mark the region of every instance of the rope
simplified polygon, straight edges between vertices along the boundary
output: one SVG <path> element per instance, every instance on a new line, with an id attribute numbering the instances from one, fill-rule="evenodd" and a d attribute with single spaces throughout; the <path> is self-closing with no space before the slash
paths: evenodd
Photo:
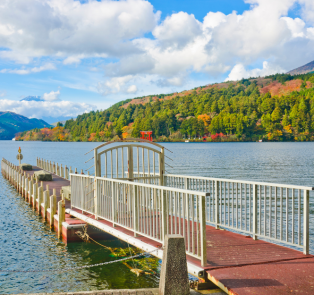
<path id="1" fill-rule="evenodd" d="M 49 272 L 65 272 L 71 270 L 81 269 L 85 269 L 103 265 L 106 265 L 114 263 L 132 259 L 138 257 L 148 254 L 150 254 L 156 251 L 161 250 L 159 249 L 155 249 L 153 250 L 148 252 L 144 252 L 130 257 L 120 259 L 112 261 L 106 262 L 90 265 L 75 267 L 61 269 L 57 269 L 37 270 L 0 270 L 0 273 L 30 273 Z"/>

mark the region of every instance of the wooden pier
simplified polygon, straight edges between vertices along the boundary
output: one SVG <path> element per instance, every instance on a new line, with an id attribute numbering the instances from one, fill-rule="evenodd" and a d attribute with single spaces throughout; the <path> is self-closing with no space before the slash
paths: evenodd
<path id="1" fill-rule="evenodd" d="M 38 159 L 32 171 L 23 171 L 6 160 L 2 159 L 2 173 L 32 205 L 34 200 L 42 215 L 51 221 L 51 206 L 40 196 L 49 184 L 47 196 L 56 195 L 55 208 L 59 207 L 54 216 L 54 229 L 60 229 L 59 220 L 62 220 L 62 237 L 65 242 L 77 241 L 76 229 L 86 223 L 99 230 L 89 234 L 94 235 L 104 232 L 96 238 L 106 239 L 106 235 L 113 235 L 145 251 L 159 250 L 152 254 L 162 259 L 164 238 L 168 234 L 179 234 L 185 238 L 188 271 L 202 282 L 210 281 L 229 294 L 314 294 L 314 256 L 309 254 L 309 191 L 314 188 L 310 187 L 243 181 L 164 174 L 164 151 L 141 146 L 137 143 L 106 149 L 98 154 L 99 147 L 94 150 L 95 176 L 71 173 L 67 167 L 62 172 L 48 161 Z M 35 171 L 44 168 L 53 174 L 53 181 L 38 183 L 38 193 L 34 193 L 35 180 L 31 178 Z M 71 185 L 71 200 L 65 200 L 60 191 L 63 187 Z M 101 164 L 100 157 L 105 154 L 105 172 L 101 173 Z M 291 246 L 298 248 L 303 251 L 293 250 Z M 258 238 L 267 238 L 267 242 Z"/>

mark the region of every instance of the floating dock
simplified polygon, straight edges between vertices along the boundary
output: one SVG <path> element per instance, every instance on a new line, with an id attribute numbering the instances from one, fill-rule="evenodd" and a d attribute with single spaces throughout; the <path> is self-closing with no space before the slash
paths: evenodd
<path id="1" fill-rule="evenodd" d="M 47 205 L 48 201 L 32 190 L 35 181 L 32 177 L 35 171 L 43 169 L 53 174 L 53 180 L 36 184 L 43 189 L 47 188 L 47 196 L 56 195 L 59 210 L 56 210 L 52 227 L 58 232 L 60 219 L 62 223 L 62 233 L 58 233 L 65 243 L 79 240 L 76 231 L 86 224 L 90 225 L 88 233 L 96 239 L 104 239 L 112 235 L 146 251 L 159 250 L 152 254 L 162 259 L 163 252 L 162 247 L 165 234 L 179 234 L 185 237 L 188 271 L 203 282 L 210 281 L 229 294 L 314 294 L 314 256 L 309 254 L 309 191 L 314 188 L 301 186 L 249 182 L 221 179 L 168 175 L 163 173 L 163 150 L 156 155 L 160 162 L 155 163 L 155 150 L 148 150 L 145 167 L 144 151 L 147 148 L 137 145 L 124 145 L 120 154 L 117 149 L 115 156 L 122 155 L 122 163 L 114 169 L 114 163 L 119 163 L 112 155 L 113 148 L 110 148 L 111 156 L 106 159 L 106 163 L 112 163 L 103 174 L 97 166 L 100 162 L 99 157 L 95 151 L 95 170 L 106 177 L 76 174 L 66 170 L 62 173 L 47 161 L 38 159 L 32 171 L 22 171 L 16 166 L 2 159 L 2 173 L 17 189 L 24 197 L 49 223 L 51 208 Z M 63 188 L 71 186 L 71 193 L 67 201 L 63 195 Z M 137 173 L 129 167 L 137 162 Z M 147 169 L 141 171 L 139 162 Z M 298 247 L 302 252 L 291 248 L 291 246 Z M 133 153 L 138 155 L 133 162 Z M 259 238 L 269 238 L 268 242 Z M 129 176 L 123 177 L 126 170 Z M 129 155 L 123 160 L 123 154 Z M 148 163 L 154 157 L 154 163 Z M 116 168 L 116 177 L 112 176 Z"/>

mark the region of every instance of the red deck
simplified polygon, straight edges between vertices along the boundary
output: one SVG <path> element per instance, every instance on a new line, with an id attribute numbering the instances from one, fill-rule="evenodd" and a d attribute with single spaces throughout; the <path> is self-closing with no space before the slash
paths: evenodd
<path id="1" fill-rule="evenodd" d="M 314 255 L 304 255 L 300 252 L 292 249 L 260 240 L 254 240 L 243 235 L 223 230 L 218 230 L 208 225 L 206 229 L 207 243 L 207 265 L 205 269 L 210 279 L 230 294 L 265 294 L 269 295 L 276 294 L 314 294 Z M 44 185 L 48 184 L 51 192 L 53 188 L 57 189 L 58 198 L 60 198 L 60 192 L 61 186 L 69 185 L 69 181 L 53 175 L 53 182 L 44 182 Z M 138 239 L 148 244 L 155 246 L 161 246 L 161 244 L 148 238 L 139 236 Z M 133 232 L 118 226 L 114 228 L 133 237 Z M 188 261 L 200 267 L 200 261 L 192 257 L 187 256 Z M 98 221 L 112 227 L 112 223 L 102 220 Z M 66 202 L 66 207 L 70 207 L 70 202 Z M 39 170 L 35 166 L 34 170 Z"/>

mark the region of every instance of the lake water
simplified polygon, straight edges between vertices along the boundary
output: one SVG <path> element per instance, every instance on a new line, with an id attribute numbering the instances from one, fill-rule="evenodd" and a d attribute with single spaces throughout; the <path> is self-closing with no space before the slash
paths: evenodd
<path id="1" fill-rule="evenodd" d="M 174 153 L 165 152 L 174 161 L 166 160 L 173 168 L 166 166 L 166 170 L 170 173 L 247 180 L 255 180 L 269 182 L 314 186 L 314 142 L 304 143 L 163 143 L 163 145 Z M 111 256 L 109 251 L 97 245 L 89 243 L 76 243 L 65 245 L 58 240 L 54 232 L 49 229 L 16 192 L 0 175 L 0 269 L 53 269 L 88 265 L 116 259 Z M 87 291 L 104 289 L 158 287 L 158 274 L 137 277 L 122 262 L 109 265 L 82 270 L 69 271 L 64 273 L 0 273 L 0 294 Z M 36 164 L 36 156 L 80 169 L 88 169 L 92 164 L 84 162 L 93 156 L 85 154 L 100 143 L 68 143 L 0 141 L 0 155 L 8 160 L 17 164 L 16 155 L 20 145 L 24 158 L 23 162 Z M 310 231 L 311 253 L 314 254 L 314 194 L 310 192 Z M 114 239 L 106 242 L 106 246 L 128 248 L 128 244 Z"/>

